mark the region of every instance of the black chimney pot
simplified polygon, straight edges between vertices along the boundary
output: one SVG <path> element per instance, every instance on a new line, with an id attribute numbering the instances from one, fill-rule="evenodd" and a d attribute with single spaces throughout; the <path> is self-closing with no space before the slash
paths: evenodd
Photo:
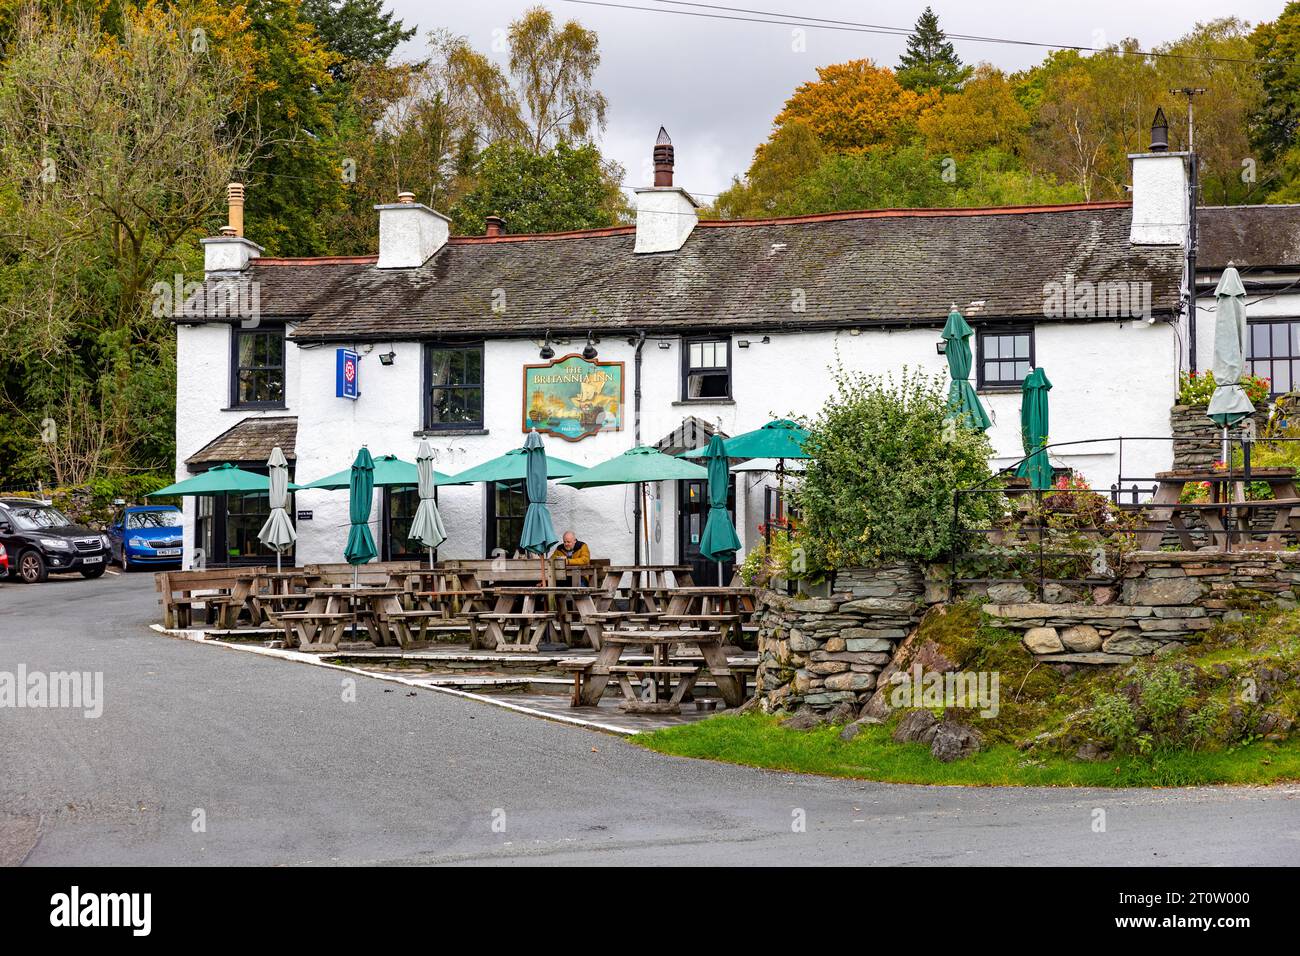
<path id="1" fill-rule="evenodd" d="M 1169 147 L 1168 136 L 1168 123 L 1162 108 L 1158 107 L 1151 129 L 1151 137 L 1150 152 L 1167 152 Z"/>

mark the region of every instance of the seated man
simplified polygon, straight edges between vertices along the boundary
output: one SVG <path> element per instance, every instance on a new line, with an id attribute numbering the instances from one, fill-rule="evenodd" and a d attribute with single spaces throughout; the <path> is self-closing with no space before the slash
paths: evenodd
<path id="1" fill-rule="evenodd" d="M 592 558 L 587 544 L 577 539 L 575 534 L 571 529 L 563 533 L 561 542 L 556 548 L 554 555 L 564 557 L 568 565 L 589 565 Z"/>

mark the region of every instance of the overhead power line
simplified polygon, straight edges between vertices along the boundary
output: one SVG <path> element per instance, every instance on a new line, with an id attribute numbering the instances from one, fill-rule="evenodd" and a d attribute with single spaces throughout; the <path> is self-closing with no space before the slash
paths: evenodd
<path id="1" fill-rule="evenodd" d="M 736 7 L 689 2 L 685 0 L 654 0 L 664 6 L 653 7 L 627 3 L 616 3 L 605 0 L 563 0 L 568 3 L 596 7 L 737 22 L 762 23 L 842 32 L 897 36 L 911 35 L 912 28 L 888 26 Z M 1273 64 L 1278 61 L 1124 49 L 1120 47 L 1096 47 L 1078 44 L 1066 44 L 1001 37 L 947 33 L 946 38 L 964 41 L 1099 53 L 1116 52 L 1125 55 L 1193 61 L 1261 65 Z M 690 10 L 670 8 L 679 6 L 697 8 Z"/>

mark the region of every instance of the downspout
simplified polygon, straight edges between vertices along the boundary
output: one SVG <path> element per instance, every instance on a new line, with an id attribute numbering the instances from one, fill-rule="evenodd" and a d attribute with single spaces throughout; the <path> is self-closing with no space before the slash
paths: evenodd
<path id="1" fill-rule="evenodd" d="M 1186 256 L 1186 269 L 1189 294 L 1188 335 L 1188 357 L 1189 371 L 1194 372 L 1198 371 L 1197 355 L 1197 310 L 1198 295 L 1196 269 L 1198 234 L 1197 210 L 1198 176 L 1198 157 L 1193 151 L 1190 156 L 1189 199 L 1189 227 Z"/>
<path id="2" fill-rule="evenodd" d="M 641 446 L 642 356 L 642 351 L 646 336 L 645 330 L 639 330 L 635 341 L 634 364 L 634 446 Z M 641 565 L 641 543 L 643 512 L 644 483 L 638 483 L 634 504 L 634 565 Z"/>

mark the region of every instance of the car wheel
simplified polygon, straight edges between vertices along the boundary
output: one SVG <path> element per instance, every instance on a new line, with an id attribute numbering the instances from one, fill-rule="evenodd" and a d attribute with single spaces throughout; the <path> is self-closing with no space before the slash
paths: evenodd
<path id="1" fill-rule="evenodd" d="M 100 564 L 95 566 L 82 568 L 80 572 L 83 577 L 88 579 L 92 579 L 100 577 L 105 573 L 106 568 L 106 564 Z"/>
<path id="2" fill-rule="evenodd" d="M 46 563 L 42 555 L 38 551 L 28 550 L 21 554 L 18 561 L 18 574 L 23 582 L 29 584 L 41 583 L 47 581 L 48 573 Z"/>

